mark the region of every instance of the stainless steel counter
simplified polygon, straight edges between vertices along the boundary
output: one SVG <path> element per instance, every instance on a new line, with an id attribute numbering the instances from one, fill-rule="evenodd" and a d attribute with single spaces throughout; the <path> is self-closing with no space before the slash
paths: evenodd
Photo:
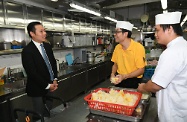
<path id="1" fill-rule="evenodd" d="M 90 113 L 89 109 L 86 102 L 85 103 L 84 98 L 88 93 L 84 94 L 81 94 L 78 98 L 71 102 L 70 101 L 70 106 L 64 110 L 53 117 L 47 120 L 46 122 L 62 122 L 60 121 L 67 122 L 123 122 L 125 121 L 115 119 L 102 116 L 91 114 Z M 157 112 L 156 99 L 153 97 L 151 97 L 150 101 L 150 105 L 146 112 L 145 113 L 142 120 L 140 121 L 145 122 L 154 122 L 157 116 Z M 93 89 L 104 87 L 107 87 L 111 85 L 109 80 L 107 80 L 103 82 L 94 87 Z M 59 109 L 61 109 L 60 107 Z"/>
<path id="2" fill-rule="evenodd" d="M 97 62 L 89 63 L 85 63 L 77 65 L 69 66 L 64 69 L 60 70 L 58 73 L 58 79 L 60 80 L 73 75 L 77 73 L 86 69 L 89 69 L 90 68 L 106 62 L 106 61 L 110 61 L 110 58 L 112 57 L 107 57 L 106 56 L 105 61 Z M 24 82 L 26 81 L 25 77 L 23 80 L 15 81 L 14 83 L 8 83 L 6 84 L 1 86 L 0 89 L 0 103 L 6 100 L 6 97 L 11 95 L 15 93 L 16 92 L 20 92 L 25 91 L 26 83 L 22 83 L 22 81 L 25 80 Z"/>

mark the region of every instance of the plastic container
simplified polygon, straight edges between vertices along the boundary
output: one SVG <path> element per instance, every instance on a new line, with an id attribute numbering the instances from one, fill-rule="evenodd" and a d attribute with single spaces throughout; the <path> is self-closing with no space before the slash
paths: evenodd
<path id="1" fill-rule="evenodd" d="M 145 70 L 143 77 L 145 78 L 149 78 L 150 79 L 154 73 L 155 69 L 155 67 L 153 67 L 149 66 L 151 67 L 146 67 Z"/>
<path id="2" fill-rule="evenodd" d="M 12 44 L 11 49 L 21 49 L 22 47 L 23 46 L 13 45 Z"/>
<path id="3" fill-rule="evenodd" d="M 130 91 L 122 90 L 126 93 L 128 93 L 132 94 L 137 95 L 138 99 L 137 100 L 133 106 L 128 106 L 116 104 L 104 102 L 94 101 L 96 100 L 91 100 L 92 94 L 92 93 L 96 92 L 100 90 L 107 92 L 111 91 L 110 90 L 110 88 L 99 88 L 95 90 L 91 93 L 86 96 L 85 95 L 85 99 L 84 97 L 85 101 L 87 101 L 89 108 L 95 110 L 99 110 L 103 111 L 116 113 L 118 114 L 127 115 L 131 116 L 133 112 L 138 104 L 141 98 L 142 94 L 138 92 Z"/>
<path id="4" fill-rule="evenodd" d="M 1 79 L 0 77 L 0 85 L 4 85 L 4 79 Z"/>
<path id="5" fill-rule="evenodd" d="M 11 43 L 9 42 L 0 42 L 0 50 L 7 50 L 11 49 Z"/>
<path id="6" fill-rule="evenodd" d="M 66 63 L 67 61 L 68 65 L 72 65 L 73 64 L 73 60 L 72 55 L 73 54 L 69 53 L 65 56 L 66 60 Z"/>

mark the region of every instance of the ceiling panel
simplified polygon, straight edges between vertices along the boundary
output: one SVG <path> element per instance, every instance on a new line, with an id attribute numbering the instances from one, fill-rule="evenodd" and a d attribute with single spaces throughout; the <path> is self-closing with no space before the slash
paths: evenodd
<path id="1" fill-rule="evenodd" d="M 83 4 L 92 8 L 100 11 L 105 14 L 109 15 L 111 12 L 112 11 L 116 12 L 115 15 L 118 20 L 128 20 L 135 23 L 139 23 L 142 24 L 140 21 L 140 16 L 144 14 L 148 14 L 149 15 L 149 19 L 148 24 L 154 25 L 154 19 L 156 14 L 161 13 L 162 13 L 161 3 L 160 0 L 58 0 L 58 2 L 52 2 L 49 0 L 24 0 L 26 1 L 30 1 L 35 2 L 39 4 L 46 5 L 53 8 L 61 11 L 65 11 L 71 14 L 97 20 L 104 21 L 104 19 L 100 17 L 100 18 L 86 13 L 74 10 L 69 6 L 69 4 L 71 1 L 75 1 Z M 187 13 L 187 0 L 168 0 L 168 11 L 182 11 L 183 13 L 182 19 Z M 131 14 L 135 12 L 137 13 L 135 14 Z M 139 10 L 137 9 L 138 7 L 139 9 Z M 72 11 L 67 11 L 70 10 Z M 143 11 L 142 9 L 143 7 Z"/>

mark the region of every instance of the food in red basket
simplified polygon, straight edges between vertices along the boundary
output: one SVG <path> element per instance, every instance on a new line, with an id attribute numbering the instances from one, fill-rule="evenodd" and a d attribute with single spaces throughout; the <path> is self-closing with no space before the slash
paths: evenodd
<path id="1" fill-rule="evenodd" d="M 91 93 L 84 97 L 85 101 L 87 101 L 88 105 L 91 110 L 96 110 L 94 111 L 100 110 L 104 112 L 105 111 L 119 114 L 124 115 L 126 115 L 131 116 L 133 113 L 141 98 L 142 94 L 138 92 L 133 91 L 123 90 L 121 88 L 121 92 L 119 89 L 116 90 L 108 88 L 98 88 Z M 132 106 L 118 104 L 116 101 L 117 96 L 127 97 L 126 99 L 126 101 L 131 102 Z M 129 95 L 134 97 L 131 98 L 132 97 L 128 98 L 127 96 Z M 105 101 L 111 101 L 109 102 L 103 102 Z M 132 102 L 135 101 L 135 102 L 133 105 Z M 110 93 L 112 95 L 109 95 Z M 135 99 L 133 100 L 132 98 L 133 98 Z M 124 99 L 122 99 L 120 100 L 124 100 Z M 119 100 L 121 99 L 117 99 Z M 109 99 L 108 97 L 109 96 Z M 102 100 L 103 99 L 105 100 Z M 135 100 L 136 99 L 138 100 Z"/>
<path id="2" fill-rule="evenodd" d="M 116 83 L 117 82 L 119 78 L 115 77 L 112 77 L 111 79 L 111 83 Z"/>
<path id="3" fill-rule="evenodd" d="M 92 97 L 91 99 L 96 101 L 105 102 L 117 104 L 129 106 L 133 106 L 136 102 L 138 98 L 138 96 L 134 94 L 126 93 L 122 90 L 118 91 L 113 89 L 110 89 L 110 91 L 108 93 L 104 91 L 100 90 L 94 93 L 92 93 Z"/>

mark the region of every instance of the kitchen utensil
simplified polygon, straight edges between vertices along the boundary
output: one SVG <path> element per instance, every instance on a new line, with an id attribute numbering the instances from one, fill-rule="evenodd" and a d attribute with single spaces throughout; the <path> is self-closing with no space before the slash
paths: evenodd
<path id="1" fill-rule="evenodd" d="M 0 77 L 3 76 L 4 71 L 6 67 L 5 67 L 1 69 L 0 70 Z"/>
<path id="2" fill-rule="evenodd" d="M 92 52 L 88 53 L 87 54 L 87 61 L 90 62 L 94 62 L 95 58 L 95 53 L 90 53 Z"/>
<path id="3" fill-rule="evenodd" d="M 104 61 L 105 57 L 106 56 L 100 55 L 99 55 L 95 57 L 95 62 L 97 62 Z"/>
<path id="4" fill-rule="evenodd" d="M 151 32 L 152 31 L 152 27 L 150 26 L 147 27 L 147 32 Z"/>
<path id="5" fill-rule="evenodd" d="M 148 15 L 144 14 L 141 16 L 141 22 L 145 23 L 146 22 L 148 21 L 149 17 Z"/>
<path id="6" fill-rule="evenodd" d="M 59 59 L 56 59 L 57 66 L 57 70 L 58 72 L 60 68 Z"/>
<path id="7" fill-rule="evenodd" d="M 2 79 L 3 74 L 6 67 L 5 67 L 1 69 L 0 70 L 0 85 L 3 85 L 4 83 L 4 79 Z"/>
<path id="8" fill-rule="evenodd" d="M 0 45 L 0 50 L 6 50 L 11 49 L 11 43 L 9 42 L 1 42 Z"/>
<path id="9" fill-rule="evenodd" d="M 73 63 L 72 54 L 70 53 L 65 56 L 66 60 L 66 62 L 69 64 L 67 65 L 72 65 Z"/>

